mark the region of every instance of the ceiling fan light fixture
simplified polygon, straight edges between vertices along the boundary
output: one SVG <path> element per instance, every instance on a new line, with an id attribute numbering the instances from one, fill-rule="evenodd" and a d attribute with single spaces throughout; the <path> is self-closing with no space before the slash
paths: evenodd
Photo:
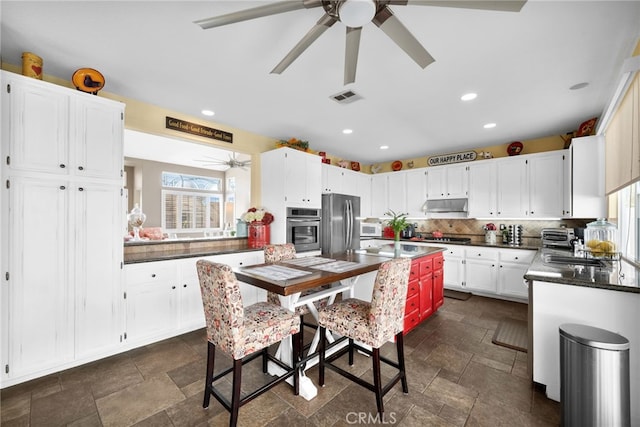
<path id="1" fill-rule="evenodd" d="M 372 0 L 346 0 L 339 6 L 338 13 L 341 22 L 347 26 L 353 28 L 359 28 L 370 22 L 376 14 L 376 3 Z"/>

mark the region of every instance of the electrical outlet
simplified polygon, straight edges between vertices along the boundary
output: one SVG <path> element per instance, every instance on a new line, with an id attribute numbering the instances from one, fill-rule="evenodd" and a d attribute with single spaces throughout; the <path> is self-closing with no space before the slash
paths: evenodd
<path id="1" fill-rule="evenodd" d="M 504 224 L 500 224 L 499 229 L 502 231 L 506 229 L 506 225 Z"/>

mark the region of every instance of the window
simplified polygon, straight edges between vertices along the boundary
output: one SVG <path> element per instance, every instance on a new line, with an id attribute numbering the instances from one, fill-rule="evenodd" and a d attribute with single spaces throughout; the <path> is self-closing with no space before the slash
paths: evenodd
<path id="1" fill-rule="evenodd" d="M 222 229 L 222 222 L 223 197 L 221 186 L 221 180 L 216 178 L 186 175 L 176 173 L 162 172 L 162 227 L 169 232 L 199 232 L 208 229 Z"/>

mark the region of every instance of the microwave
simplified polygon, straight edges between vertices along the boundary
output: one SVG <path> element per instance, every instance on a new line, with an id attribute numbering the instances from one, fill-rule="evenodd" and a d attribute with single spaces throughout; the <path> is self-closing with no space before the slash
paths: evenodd
<path id="1" fill-rule="evenodd" d="M 378 223 L 370 223 L 360 221 L 360 237 L 382 237 L 382 224 Z"/>

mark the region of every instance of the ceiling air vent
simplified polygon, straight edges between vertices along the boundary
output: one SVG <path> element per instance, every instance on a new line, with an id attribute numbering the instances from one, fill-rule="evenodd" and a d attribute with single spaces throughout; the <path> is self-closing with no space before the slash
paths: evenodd
<path id="1" fill-rule="evenodd" d="M 347 90 L 330 96 L 330 98 L 337 102 L 341 104 L 346 104 L 351 103 L 360 99 L 362 99 L 362 97 L 354 92 L 350 90 Z"/>

